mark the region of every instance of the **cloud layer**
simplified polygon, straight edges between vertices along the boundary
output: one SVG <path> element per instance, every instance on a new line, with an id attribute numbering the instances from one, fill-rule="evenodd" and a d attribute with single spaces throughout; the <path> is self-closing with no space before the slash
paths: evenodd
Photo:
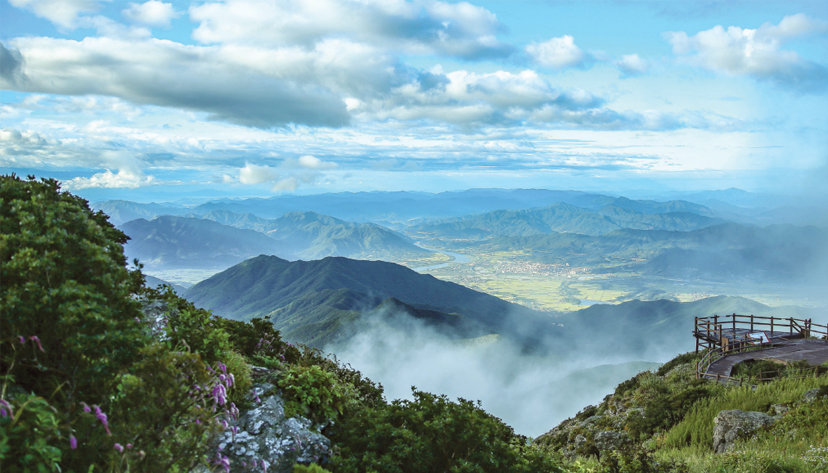
<path id="1" fill-rule="evenodd" d="M 673 47 L 673 52 L 688 62 L 715 71 L 738 75 L 744 75 L 783 86 L 807 92 L 824 91 L 828 86 L 828 69 L 823 65 L 804 59 L 796 52 L 782 47 L 786 42 L 813 35 L 828 35 L 828 22 L 810 18 L 803 14 L 784 17 L 777 25 L 766 23 L 756 29 L 748 29 L 730 25 L 727 29 L 717 26 L 690 36 L 683 32 L 674 32 L 665 34 Z"/>

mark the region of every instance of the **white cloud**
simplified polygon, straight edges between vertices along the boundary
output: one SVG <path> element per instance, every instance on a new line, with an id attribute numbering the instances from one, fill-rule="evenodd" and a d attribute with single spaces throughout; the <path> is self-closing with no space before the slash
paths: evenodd
<path id="1" fill-rule="evenodd" d="M 244 167 L 239 172 L 239 181 L 243 184 L 254 185 L 272 181 L 278 179 L 279 175 L 278 171 L 271 167 L 246 163 Z"/>
<path id="2" fill-rule="evenodd" d="M 298 164 L 304 168 L 321 170 L 324 169 L 329 169 L 336 168 L 337 164 L 333 162 L 325 162 L 311 155 L 303 155 L 298 160 Z"/>
<path id="3" fill-rule="evenodd" d="M 131 21 L 151 26 L 169 27 L 172 19 L 180 16 L 180 13 L 176 12 L 171 3 L 166 3 L 156 0 L 151 0 L 142 4 L 130 3 L 129 8 L 122 10 L 122 14 Z"/>
<path id="4" fill-rule="evenodd" d="M 580 49 L 575 43 L 573 37 L 569 35 L 560 36 L 541 43 L 532 43 L 526 47 L 526 51 L 536 63 L 546 67 L 561 69 L 572 67 L 581 67 L 587 64 L 592 58 Z"/>
<path id="5" fill-rule="evenodd" d="M 153 184 L 155 180 L 154 176 L 149 176 L 140 171 L 125 169 L 119 169 L 117 173 L 107 170 L 102 173 L 98 173 L 88 178 L 82 177 L 75 178 L 64 182 L 62 186 L 68 190 L 75 190 L 87 188 L 137 188 Z"/>
<path id="6" fill-rule="evenodd" d="M 37 16 L 48 20 L 59 27 L 66 29 L 73 29 L 77 27 L 77 22 L 80 14 L 96 12 L 101 8 L 101 0 L 9 0 L 10 4 L 15 7 L 28 10 L 32 12 Z"/>
<path id="7" fill-rule="evenodd" d="M 672 32 L 665 35 L 672 45 L 674 53 L 691 63 L 715 71 L 738 75 L 744 75 L 805 91 L 813 91 L 826 88 L 828 84 L 828 71 L 825 66 L 805 60 L 796 51 L 781 49 L 785 41 L 814 34 L 828 34 L 828 22 L 812 19 L 803 14 L 785 17 L 778 25 L 766 23 L 756 29 L 744 29 L 733 25 L 725 29 L 720 25 L 688 37 L 685 32 Z"/>
<path id="8" fill-rule="evenodd" d="M 636 54 L 622 56 L 621 60 L 614 61 L 614 63 L 625 75 L 630 76 L 642 74 L 646 72 L 648 68 L 648 63 Z"/>
<path id="9" fill-rule="evenodd" d="M 329 39 L 340 38 L 350 42 L 365 43 L 415 54 L 437 54 L 467 58 L 502 57 L 511 54 L 513 47 L 498 41 L 495 36 L 503 28 L 494 14 L 483 8 L 464 3 L 453 4 L 436 1 L 336 0 L 307 0 L 299 2 L 287 0 L 224 0 L 191 7 L 190 18 L 199 24 L 192 35 L 196 40 L 206 44 L 231 44 L 275 47 L 289 45 L 300 45 L 306 48 Z"/>

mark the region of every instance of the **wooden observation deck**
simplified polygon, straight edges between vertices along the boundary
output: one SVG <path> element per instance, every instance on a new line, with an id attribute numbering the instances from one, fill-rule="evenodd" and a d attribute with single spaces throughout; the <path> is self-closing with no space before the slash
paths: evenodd
<path id="1" fill-rule="evenodd" d="M 697 365 L 697 377 L 715 379 L 722 382 L 735 382 L 741 384 L 742 380 L 730 377 L 731 370 L 737 363 L 754 359 L 772 359 L 783 362 L 803 360 L 814 366 L 828 361 L 828 326 L 815 324 L 809 319 L 762 317 L 751 315 L 739 315 L 735 313 L 731 315 L 696 318 L 694 333 L 696 340 L 696 353 L 701 348 L 708 350 L 707 354 Z"/>

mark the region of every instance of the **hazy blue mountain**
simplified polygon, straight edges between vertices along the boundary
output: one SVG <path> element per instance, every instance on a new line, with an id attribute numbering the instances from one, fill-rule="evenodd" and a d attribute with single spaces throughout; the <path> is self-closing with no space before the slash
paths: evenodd
<path id="1" fill-rule="evenodd" d="M 463 191 L 440 193 L 436 194 L 420 192 L 384 192 L 336 193 L 305 196 L 276 196 L 268 199 L 220 200 L 209 202 L 192 209 L 192 213 L 205 214 L 214 210 L 227 210 L 238 214 L 252 213 L 264 218 L 276 218 L 290 212 L 301 211 L 311 211 L 351 221 L 382 221 L 399 222 L 422 217 L 437 218 L 475 214 L 500 209 L 517 209 L 539 207 L 560 202 L 578 202 L 590 204 L 600 200 L 602 206 L 612 202 L 614 198 L 576 191 L 560 191 L 537 189 L 471 189 Z"/>
<path id="2" fill-rule="evenodd" d="M 632 263 L 625 269 L 667 277 L 721 279 L 744 278 L 756 280 L 795 281 L 821 281 L 828 277 L 828 230 L 815 227 L 800 227 L 789 225 L 778 225 L 759 227 L 728 223 L 687 232 L 655 231 L 624 229 L 597 236 L 566 234 L 535 235 L 526 237 L 498 237 L 482 244 L 486 250 L 506 250 L 518 248 L 531 251 L 532 259 L 552 264 L 595 265 L 608 261 L 619 262 L 642 259 L 647 261 Z"/>
<path id="3" fill-rule="evenodd" d="M 91 205 L 94 210 L 100 210 L 106 213 L 109 217 L 110 222 L 117 226 L 129 221 L 135 220 L 140 218 L 147 219 L 151 219 L 161 215 L 183 215 L 188 210 L 170 205 L 151 203 L 138 203 L 122 200 L 110 200 L 108 201 L 98 202 Z"/>
<path id="4" fill-rule="evenodd" d="M 153 276 L 145 275 L 146 286 L 152 288 L 159 288 L 164 285 L 171 286 L 177 294 L 183 294 L 184 291 L 186 291 L 186 287 L 181 285 L 168 282 Z"/>
<path id="5" fill-rule="evenodd" d="M 265 317 L 294 340 L 321 344 L 336 341 L 345 326 L 359 318 L 360 314 L 374 311 L 390 297 L 418 312 L 413 315 L 448 325 L 464 335 L 506 334 L 529 344 L 540 325 L 552 330 L 548 317 L 526 308 L 456 284 L 418 273 L 399 265 L 378 261 L 365 261 L 334 257 L 313 261 L 287 261 L 273 256 L 259 256 L 239 264 L 191 287 L 184 295 L 187 299 L 224 317 L 245 320 L 255 317 Z"/>
<path id="6" fill-rule="evenodd" d="M 687 211 L 673 211 L 665 213 L 645 213 L 615 205 L 605 206 L 595 211 L 563 203 L 558 203 L 543 208 L 520 210 L 499 210 L 479 215 L 445 220 L 419 225 L 415 230 L 440 237 L 482 239 L 493 235 L 512 236 L 526 236 L 555 233 L 574 233 L 586 235 L 599 235 L 626 228 L 649 230 L 687 231 L 723 223 L 719 220 Z M 615 203 L 645 209 L 651 212 L 660 208 L 694 208 L 681 202 L 634 205 L 627 199 L 615 199 Z"/>
<path id="7" fill-rule="evenodd" d="M 384 227 L 375 224 L 349 222 L 313 212 L 291 212 L 277 219 L 264 219 L 251 214 L 238 214 L 224 210 L 214 210 L 201 217 L 236 227 L 251 229 L 261 232 L 280 242 L 283 254 L 291 255 L 290 259 L 317 259 L 329 256 L 342 256 L 361 259 L 372 259 L 395 260 L 425 255 L 430 252 L 416 246 L 410 239 Z"/>
<path id="8" fill-rule="evenodd" d="M 162 216 L 151 220 L 139 219 L 128 222 L 118 227 L 131 238 L 123 248 L 128 259 L 138 258 L 147 268 L 153 270 L 182 268 L 223 269 L 260 254 L 283 254 L 280 243 L 259 232 L 235 228 L 204 219 L 169 216 Z"/>

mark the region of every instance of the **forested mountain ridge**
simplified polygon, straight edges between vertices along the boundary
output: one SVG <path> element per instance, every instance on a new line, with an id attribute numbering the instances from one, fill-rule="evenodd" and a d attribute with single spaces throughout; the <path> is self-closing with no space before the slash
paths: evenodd
<path id="1" fill-rule="evenodd" d="M 185 295 L 189 300 L 222 316 L 242 320 L 263 317 L 273 322 L 277 328 L 290 326 L 297 327 L 305 323 L 321 323 L 320 314 L 327 314 L 326 323 L 333 323 L 341 317 L 352 319 L 361 312 L 373 311 L 383 300 L 393 298 L 418 310 L 430 310 L 446 314 L 458 314 L 468 321 L 464 330 L 481 333 L 503 333 L 527 340 L 532 338 L 531 324 L 542 324 L 549 330 L 554 330 L 554 324 L 545 316 L 526 308 L 468 288 L 421 274 L 399 265 L 387 262 L 354 260 L 338 257 L 330 257 L 320 260 L 291 262 L 275 257 L 262 255 L 239 264 L 191 287 Z"/>

